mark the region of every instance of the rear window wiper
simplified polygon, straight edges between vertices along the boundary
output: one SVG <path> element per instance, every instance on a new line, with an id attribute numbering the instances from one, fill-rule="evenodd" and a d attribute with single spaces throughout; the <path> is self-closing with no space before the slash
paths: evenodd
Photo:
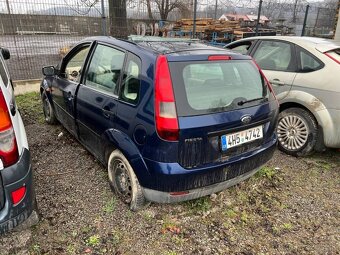
<path id="1" fill-rule="evenodd" d="M 253 102 L 261 100 L 263 100 L 267 101 L 269 99 L 265 97 L 259 97 L 261 98 L 257 98 L 249 100 L 243 100 L 236 103 L 240 106 L 241 106 L 247 103 Z"/>

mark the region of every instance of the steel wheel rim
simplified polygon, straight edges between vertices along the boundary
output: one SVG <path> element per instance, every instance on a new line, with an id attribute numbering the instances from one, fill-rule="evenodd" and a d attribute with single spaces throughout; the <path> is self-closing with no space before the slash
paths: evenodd
<path id="1" fill-rule="evenodd" d="M 118 159 L 115 159 L 112 164 L 110 180 L 113 181 L 117 191 L 126 203 L 130 203 L 132 196 L 132 190 L 131 181 L 128 172 L 127 168 L 124 162 Z"/>
<path id="2" fill-rule="evenodd" d="M 281 145 L 286 149 L 295 151 L 300 149 L 304 147 L 308 140 L 309 129 L 307 124 L 304 119 L 296 115 L 288 115 L 279 120 L 277 131 L 278 139 Z"/>

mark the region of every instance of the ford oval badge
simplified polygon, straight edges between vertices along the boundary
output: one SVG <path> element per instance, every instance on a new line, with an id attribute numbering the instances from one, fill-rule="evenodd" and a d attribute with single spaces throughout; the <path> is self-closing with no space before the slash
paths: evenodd
<path id="1" fill-rule="evenodd" d="M 251 115 L 245 115 L 241 117 L 241 120 L 243 124 L 249 124 L 250 123 L 252 119 Z"/>

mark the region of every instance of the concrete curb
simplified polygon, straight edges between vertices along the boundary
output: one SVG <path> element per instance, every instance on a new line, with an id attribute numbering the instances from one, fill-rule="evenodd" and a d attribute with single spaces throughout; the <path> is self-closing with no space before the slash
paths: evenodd
<path id="1" fill-rule="evenodd" d="M 34 79 L 30 80 L 21 80 L 13 81 L 14 89 L 14 94 L 16 95 L 20 95 L 25 94 L 31 92 L 38 92 L 40 87 L 41 79 Z"/>

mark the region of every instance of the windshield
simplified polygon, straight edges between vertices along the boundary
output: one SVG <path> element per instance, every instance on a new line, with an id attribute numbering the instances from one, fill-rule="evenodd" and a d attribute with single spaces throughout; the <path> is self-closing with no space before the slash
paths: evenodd
<path id="1" fill-rule="evenodd" d="M 188 116 L 232 110 L 238 108 L 246 107 L 261 103 L 261 101 L 266 100 L 268 93 L 262 77 L 257 67 L 249 60 L 234 60 L 230 61 L 213 62 L 211 61 L 189 62 L 170 62 L 170 68 L 175 94 L 177 110 L 178 116 Z M 249 104 L 239 104 L 242 102 L 250 101 Z"/>

